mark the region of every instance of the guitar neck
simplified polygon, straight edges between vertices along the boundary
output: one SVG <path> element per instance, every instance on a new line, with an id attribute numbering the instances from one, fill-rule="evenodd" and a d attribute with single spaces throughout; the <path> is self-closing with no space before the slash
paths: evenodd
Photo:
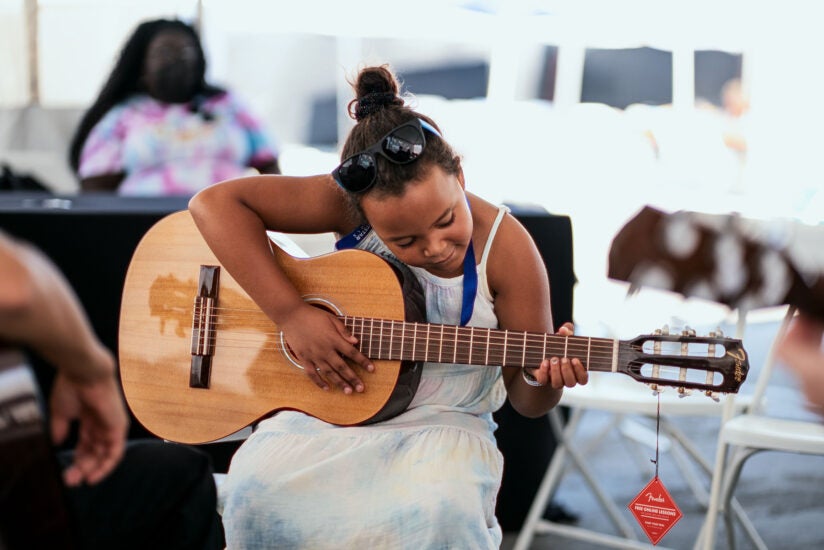
<path id="1" fill-rule="evenodd" d="M 618 371 L 619 352 L 625 342 L 611 339 L 554 335 L 550 334 L 437 324 L 415 323 L 391 320 L 357 317 L 341 317 L 348 329 L 360 341 L 360 349 L 366 356 L 375 359 L 465 364 L 471 365 L 515 367 L 538 366 L 543 359 L 555 356 L 577 358 L 591 371 Z"/>

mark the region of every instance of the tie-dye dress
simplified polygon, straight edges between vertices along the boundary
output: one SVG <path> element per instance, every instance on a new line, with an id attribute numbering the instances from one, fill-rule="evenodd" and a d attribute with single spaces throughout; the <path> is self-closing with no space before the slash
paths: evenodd
<path id="1" fill-rule="evenodd" d="M 243 175 L 252 166 L 262 166 L 276 159 L 277 152 L 259 121 L 233 93 L 227 92 L 200 100 L 197 110 L 192 108 L 193 103 L 171 104 L 160 102 L 145 94 L 137 94 L 111 109 L 93 128 L 85 142 L 79 159 L 78 174 L 80 178 L 122 173 L 126 176 L 117 190 L 120 195 L 142 196 L 191 195 L 216 182 Z"/>
<path id="2" fill-rule="evenodd" d="M 219 495 L 229 550 L 263 549 L 492 549 L 501 546 L 501 529 L 494 515 L 503 464 L 492 433 L 496 427 L 491 414 L 503 404 L 506 395 L 499 367 L 425 363 L 417 392 L 406 412 L 381 423 L 359 427 L 337 427 L 298 412 L 284 411 L 262 422 L 235 455 Z M 414 270 L 425 290 L 428 321 L 435 323 L 459 324 L 464 278 L 440 279 L 419 268 Z M 497 328 L 497 322 L 486 277 L 486 264 L 490 246 L 505 209 L 501 209 L 478 266 L 478 290 L 469 326 Z M 386 247 L 371 231 L 357 246 L 388 256 Z"/>

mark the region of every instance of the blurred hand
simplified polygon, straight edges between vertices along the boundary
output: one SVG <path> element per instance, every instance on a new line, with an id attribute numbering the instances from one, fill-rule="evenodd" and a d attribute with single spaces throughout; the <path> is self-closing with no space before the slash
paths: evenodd
<path id="1" fill-rule="evenodd" d="M 784 338 L 779 342 L 776 350 L 779 358 L 798 378 L 802 390 L 808 401 L 817 412 L 824 413 L 824 351 L 822 351 L 822 336 L 824 332 L 824 324 L 803 314 L 799 314 L 793 321 Z"/>
<path id="2" fill-rule="evenodd" d="M 63 473 L 65 483 L 69 486 L 76 486 L 83 483 L 96 484 L 109 474 L 120 461 L 124 453 L 129 421 L 115 375 L 110 375 L 90 380 L 76 381 L 59 372 L 55 380 L 50 399 L 51 409 L 51 432 L 53 441 L 58 445 L 66 438 L 71 422 L 77 420 L 79 424 L 79 436 L 72 463 Z"/>

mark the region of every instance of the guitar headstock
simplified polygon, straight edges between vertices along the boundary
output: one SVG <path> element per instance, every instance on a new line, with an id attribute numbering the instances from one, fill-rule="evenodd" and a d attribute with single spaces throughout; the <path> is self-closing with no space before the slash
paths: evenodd
<path id="1" fill-rule="evenodd" d="M 626 224 L 613 239 L 609 255 L 608 276 L 613 279 L 628 282 L 635 287 L 650 287 L 677 292 L 687 297 L 698 297 L 746 310 L 789 304 L 824 320 L 824 276 L 804 279 L 780 246 L 753 238 L 744 228 L 743 220 L 735 215 L 715 216 L 683 211 L 669 214 L 647 206 Z"/>
<path id="2" fill-rule="evenodd" d="M 720 333 L 711 333 L 706 336 L 698 336 L 689 329 L 677 334 L 670 334 L 664 329 L 648 335 L 641 335 L 624 343 L 620 352 L 622 371 L 638 381 L 649 384 L 656 390 L 661 386 L 677 387 L 680 395 L 686 395 L 690 389 L 701 390 L 715 399 L 719 393 L 737 393 L 747 376 L 749 368 L 748 357 L 741 340 L 723 337 Z"/>

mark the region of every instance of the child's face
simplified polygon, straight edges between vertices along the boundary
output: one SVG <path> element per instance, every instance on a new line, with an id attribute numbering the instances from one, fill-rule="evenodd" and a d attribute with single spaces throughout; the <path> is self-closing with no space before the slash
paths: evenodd
<path id="1" fill-rule="evenodd" d="M 435 275 L 443 277 L 453 277 L 463 273 L 463 260 L 473 232 L 473 223 L 464 192 L 462 173 L 456 176 L 447 174 L 435 165 L 422 180 L 409 184 L 404 194 L 400 196 L 374 198 L 370 193 L 361 200 L 361 206 L 372 227 L 395 255 L 406 264 L 423 268 Z"/>

